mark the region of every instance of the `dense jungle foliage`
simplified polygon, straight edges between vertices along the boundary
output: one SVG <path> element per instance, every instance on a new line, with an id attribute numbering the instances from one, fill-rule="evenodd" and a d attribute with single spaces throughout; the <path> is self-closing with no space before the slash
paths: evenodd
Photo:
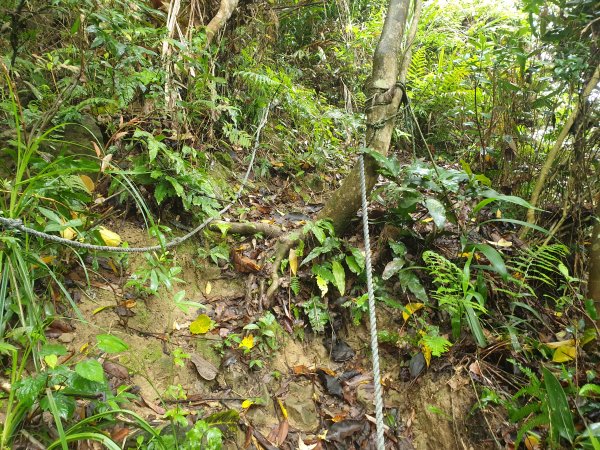
<path id="1" fill-rule="evenodd" d="M 361 403 L 358 385 L 373 384 L 368 340 L 353 350 L 344 340 L 369 328 L 363 214 L 356 210 L 342 227 L 319 214 L 342 206 L 328 201 L 362 155 L 378 169 L 368 205 L 385 398 L 395 391 L 414 392 L 426 373 L 462 373 L 473 398 L 463 420 L 481 420 L 483 432 L 456 431 L 453 442 L 420 447 L 408 415 L 386 401 L 386 448 L 458 448 L 459 434 L 466 448 L 600 448 L 600 353 L 597 346 L 600 302 L 600 91 L 600 10 L 597 0 L 478 1 L 474 0 L 240 0 L 5 0 L 0 6 L 0 420 L 0 449 L 64 449 L 375 448 L 372 389 Z M 395 57 L 402 100 L 397 112 L 378 123 L 366 123 L 374 86 L 373 63 L 389 4 L 403 4 L 407 11 L 400 54 Z M 288 418 L 286 385 L 301 376 L 330 401 L 305 398 L 305 403 L 317 403 L 318 426 L 303 428 Z M 308 346 L 323 341 L 330 357 L 281 371 L 274 361 L 289 337 Z M 159 342 L 159 356 L 169 363 L 156 369 L 128 365 L 132 335 Z M 223 388 L 220 378 L 235 362 L 244 369 L 249 387 L 278 383 L 264 399 Z M 140 307 L 165 302 L 178 312 L 163 331 L 136 326 Z M 173 374 L 164 390 L 143 375 L 156 394 L 152 402 L 130 377 L 155 371 Z M 182 254 L 190 249 L 198 278 L 215 269 L 219 277 L 202 279 L 201 293 L 192 295 Z M 175 374 L 196 369 L 207 390 L 201 402 Z M 242 280 L 243 294 L 211 300 L 217 280 Z M 366 136 L 393 125 L 389 150 L 372 149 Z M 255 414 L 268 403 L 277 426 L 270 434 L 257 424 Z M 460 420 L 435 406 L 428 412 L 443 424 Z M 205 226 L 182 246 L 167 244 L 201 224 Z M 109 292 L 113 305 L 94 304 L 95 289 Z M 141 254 L 110 251 L 146 245 L 159 247 Z M 213 360 L 193 340 L 208 342 Z M 76 339 L 86 328 L 93 330 L 85 343 Z M 112 314 L 112 322 L 93 322 L 102 314 Z M 125 230 L 132 224 L 142 231 L 135 236 Z"/>

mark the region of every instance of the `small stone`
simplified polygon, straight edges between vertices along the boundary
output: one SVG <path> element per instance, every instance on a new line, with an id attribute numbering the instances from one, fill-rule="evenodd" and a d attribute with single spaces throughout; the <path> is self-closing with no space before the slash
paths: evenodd
<path id="1" fill-rule="evenodd" d="M 62 343 L 70 343 L 74 340 L 75 336 L 74 333 L 62 333 L 58 338 L 58 340 Z"/>

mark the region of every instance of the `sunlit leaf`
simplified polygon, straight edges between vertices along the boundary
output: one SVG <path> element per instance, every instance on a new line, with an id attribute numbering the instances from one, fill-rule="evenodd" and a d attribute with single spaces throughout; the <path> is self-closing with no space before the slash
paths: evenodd
<path id="1" fill-rule="evenodd" d="M 192 334 L 204 334 L 211 330 L 213 326 L 213 322 L 207 314 L 201 314 L 190 324 L 189 329 Z"/>
<path id="2" fill-rule="evenodd" d="M 100 227 L 99 230 L 100 236 L 107 246 L 115 247 L 121 244 L 121 237 L 116 233 L 104 227 Z"/>
<path id="3" fill-rule="evenodd" d="M 242 348 L 247 350 L 251 350 L 254 346 L 254 337 L 251 333 L 243 338 L 239 345 L 239 348 Z"/>
<path id="4" fill-rule="evenodd" d="M 96 382 L 104 382 L 104 372 L 101 364 L 97 361 L 93 359 L 88 359 L 78 363 L 75 367 L 75 372 L 82 377 L 88 380 Z"/>
<path id="5" fill-rule="evenodd" d="M 555 349 L 552 360 L 559 363 L 567 362 L 571 361 L 575 359 L 577 354 L 577 350 L 575 346 L 567 344 L 565 344 Z"/>
<path id="6" fill-rule="evenodd" d="M 298 259 L 296 249 L 290 249 L 289 254 L 289 264 L 291 272 L 293 276 L 296 276 L 298 268 Z"/>
<path id="7" fill-rule="evenodd" d="M 96 336 L 98 344 L 98 348 L 103 351 L 109 353 L 118 353 L 126 350 L 130 347 L 121 339 L 113 335 L 109 334 L 101 334 Z"/>
<path id="8" fill-rule="evenodd" d="M 415 312 L 419 310 L 425 306 L 423 303 L 409 303 L 404 306 L 404 311 L 403 309 L 402 314 L 404 321 L 408 320 L 409 317 Z"/>
<path id="9" fill-rule="evenodd" d="M 343 296 L 345 292 L 345 271 L 342 265 L 339 261 L 332 261 L 332 271 L 336 286 L 341 295 Z"/>

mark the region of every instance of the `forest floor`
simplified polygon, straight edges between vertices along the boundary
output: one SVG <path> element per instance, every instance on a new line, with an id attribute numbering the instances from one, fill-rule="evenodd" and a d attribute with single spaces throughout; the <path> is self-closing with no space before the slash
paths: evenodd
<path id="1" fill-rule="evenodd" d="M 100 260 L 100 270 L 89 274 L 89 285 L 84 270 L 78 267 L 66 275 L 82 317 L 74 317 L 62 326 L 51 325 L 47 336 L 68 346 L 73 355 L 86 350 L 97 334 L 109 332 L 124 340 L 130 346 L 124 353 L 103 360 L 104 370 L 114 386 L 129 385 L 140 398 L 127 407 L 153 423 L 160 424 L 165 412 L 178 404 L 199 417 L 226 409 L 241 410 L 241 421 L 247 425 L 229 434 L 224 448 L 251 448 L 264 437 L 281 449 L 374 448 L 375 436 L 372 375 L 368 330 L 365 325 L 356 327 L 346 321 L 335 342 L 344 342 L 344 356 L 332 355 L 331 339 L 308 332 L 301 338 L 282 330 L 277 335 L 276 350 L 260 354 L 262 369 L 250 368 L 249 359 L 239 347 L 225 340 L 232 331 L 243 335 L 243 327 L 259 319 L 266 312 L 258 299 L 260 273 L 250 275 L 237 272 L 231 264 L 218 265 L 198 256 L 199 241 L 192 240 L 172 251 L 173 263 L 182 268 L 180 288 L 185 290 L 185 298 L 203 304 L 205 309 L 189 308 L 187 314 L 172 301 L 175 290 L 162 289 L 158 295 L 145 297 L 134 295 L 125 285 L 131 274 L 144 263 L 142 256 L 131 256 L 126 271 L 112 260 Z M 477 449 L 494 448 L 494 434 L 502 433 L 503 423 L 476 409 L 477 397 L 473 378 L 477 378 L 476 358 L 457 347 L 442 359 L 435 358 L 430 367 L 414 379 L 410 374 L 406 362 L 399 357 L 397 348 L 383 346 L 380 352 L 387 422 L 386 437 L 392 449 Z M 140 225 L 129 220 L 116 220 L 107 225 L 132 246 L 151 245 L 152 241 Z M 190 325 L 200 314 L 207 314 L 216 326 L 204 334 L 191 334 Z M 398 329 L 402 321 L 380 308 L 378 318 L 382 329 Z M 122 424 L 113 430 L 113 438 L 132 438 Z M 278 304 L 272 308 L 278 318 L 283 316 L 282 308 Z M 173 389 L 186 394 L 177 401 Z M 266 254 L 258 254 L 259 263 Z"/>

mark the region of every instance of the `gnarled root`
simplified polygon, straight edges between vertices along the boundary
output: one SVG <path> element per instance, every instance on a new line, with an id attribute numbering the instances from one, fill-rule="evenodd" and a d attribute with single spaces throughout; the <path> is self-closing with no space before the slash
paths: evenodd
<path id="1" fill-rule="evenodd" d="M 279 270 L 282 260 L 288 255 L 290 250 L 304 235 L 301 231 L 294 231 L 281 236 L 278 241 L 275 249 L 274 258 L 271 268 L 271 283 L 266 293 L 266 304 L 270 304 L 271 299 L 281 285 L 282 281 L 281 277 L 279 275 Z"/>

